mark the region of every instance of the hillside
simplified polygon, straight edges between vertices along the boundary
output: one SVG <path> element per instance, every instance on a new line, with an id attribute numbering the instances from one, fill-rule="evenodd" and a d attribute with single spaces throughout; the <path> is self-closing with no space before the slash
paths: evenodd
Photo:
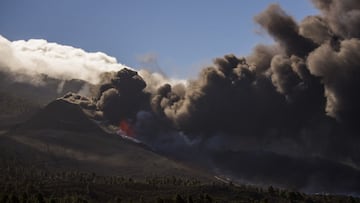
<path id="1" fill-rule="evenodd" d="M 55 99 L 62 96 L 68 92 L 78 92 L 82 90 L 85 85 L 89 89 L 94 88 L 93 85 L 85 81 L 76 79 L 67 80 L 63 80 L 55 78 L 50 77 L 44 74 L 38 76 L 34 78 L 30 78 L 26 74 L 18 73 L 14 76 L 13 74 L 6 71 L 0 69 L 0 92 L 2 92 L 6 95 L 11 95 L 18 98 L 21 98 L 21 100 L 25 100 L 38 105 L 44 106 Z M 14 81 L 14 77 L 18 79 Z"/>
<path id="2" fill-rule="evenodd" d="M 19 129 L 24 130 L 42 130 L 46 129 L 59 130 L 63 130 L 77 132 L 95 132 L 99 133 L 103 132 L 99 126 L 97 125 L 86 116 L 79 104 L 63 99 L 56 99 L 44 107 L 42 111 L 41 111 L 19 127 Z"/>
<path id="3" fill-rule="evenodd" d="M 309 193 L 316 192 L 322 192 L 340 194 L 358 194 L 360 190 L 360 171 L 350 166 L 318 157 L 292 157 L 264 151 L 234 151 L 224 150 L 213 152 L 211 157 L 218 170 L 232 178 L 234 182 L 268 186 L 273 185 L 284 188 L 290 188 Z"/>
<path id="4" fill-rule="evenodd" d="M 69 98 L 61 98 L 51 102 L 25 122 L 16 126 L 0 135 L 0 190 L 5 192 L 0 193 L 0 199 L 21 199 L 28 198 L 32 202 L 39 202 L 39 198 L 47 201 L 60 202 L 64 201 L 73 202 L 97 202 L 106 200 L 112 202 L 126 201 L 139 202 L 318 202 L 360 202 L 360 200 L 349 196 L 323 195 L 304 194 L 295 190 L 307 191 L 305 187 L 311 187 L 308 177 L 312 177 L 317 188 L 328 186 L 323 190 L 335 192 L 352 191 L 356 192 L 358 188 L 359 172 L 347 166 L 336 164 L 323 160 L 298 159 L 265 152 L 237 151 L 214 151 L 208 155 L 214 166 L 204 166 L 200 169 L 189 165 L 186 160 L 176 161 L 164 153 L 160 154 L 152 150 L 144 144 L 125 139 L 117 134 L 104 131 L 105 123 L 93 119 L 94 110 L 84 109 L 80 103 L 85 100 L 80 98 L 74 102 Z M 290 185 L 294 190 L 273 188 L 271 185 L 286 188 Z M 216 167 L 216 173 L 204 171 L 206 167 L 211 171 L 212 167 Z M 245 185 L 254 183 L 260 187 Z"/>
<path id="5" fill-rule="evenodd" d="M 18 160 L 23 160 L 24 164 L 31 164 L 35 162 L 50 168 L 94 172 L 105 175 L 120 175 L 130 177 L 144 178 L 148 176 L 159 175 L 173 175 L 183 177 L 197 177 L 204 180 L 209 180 L 212 178 L 205 173 L 191 169 L 183 165 L 165 157 L 161 156 L 150 150 L 140 143 L 135 143 L 121 137 L 116 134 L 110 134 L 105 132 L 98 126 L 96 122 L 87 117 L 82 109 L 79 105 L 63 99 L 59 99 L 50 103 L 41 111 L 26 122 L 15 129 L 4 135 L 0 136 L 0 147 L 2 151 L 3 158 L 16 156 Z"/>
<path id="6" fill-rule="evenodd" d="M 7 167 L 0 167 L 0 202 L 7 202 L 103 202 L 150 202 L 187 203 L 196 202 L 201 203 L 224 202 L 257 202 L 280 203 L 296 202 L 297 203 L 319 203 L 332 202 L 355 203 L 360 202 L 360 199 L 355 197 L 324 194 L 306 194 L 291 190 L 285 189 L 280 189 L 272 187 L 264 188 L 245 185 L 235 185 L 230 182 L 217 182 L 207 183 L 194 178 L 164 175 L 147 177 L 144 179 L 136 179 L 125 176 L 107 176 L 76 170 L 68 170 L 64 171 L 58 170 L 40 169 L 35 164 L 29 165 L 25 165 L 19 162 L 19 160 L 14 159 L 0 162 Z"/>
<path id="7" fill-rule="evenodd" d="M 1 91 L 0 89 L 0 113 L 1 111 L 0 118 L 0 131 L 6 131 L 10 128 L 15 125 L 23 122 L 27 120 L 32 116 L 40 109 L 40 105 L 36 103 L 26 99 L 17 96 L 10 93 L 6 91 Z"/>

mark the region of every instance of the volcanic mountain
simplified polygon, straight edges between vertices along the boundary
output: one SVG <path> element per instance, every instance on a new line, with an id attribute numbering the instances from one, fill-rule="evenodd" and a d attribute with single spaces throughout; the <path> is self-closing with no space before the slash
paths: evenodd
<path id="1" fill-rule="evenodd" d="M 177 156 L 182 152 L 177 153 L 164 151 L 156 152 L 143 143 L 136 142 L 132 139 L 123 139 L 127 136 L 119 136 L 118 127 L 110 125 L 98 117 L 96 109 L 90 100 L 75 94 L 68 94 L 51 102 L 35 115 L 9 132 L 0 136 L 0 148 L 4 157 L 16 157 L 23 162 L 31 164 L 37 163 L 51 169 L 87 171 L 105 175 L 117 175 L 141 178 L 159 175 L 166 176 L 194 177 L 206 181 L 213 180 L 213 175 L 224 178 L 229 178 L 238 183 L 248 183 L 260 185 L 276 185 L 280 187 L 291 187 L 305 191 L 327 191 L 343 193 L 349 191 L 354 192 L 358 190 L 360 173 L 357 169 L 341 164 L 318 158 L 309 159 L 292 157 L 268 152 L 244 151 L 229 151 L 225 149 L 217 151 L 202 151 L 202 163 L 188 154 L 200 152 L 191 148 L 181 157 Z M 196 161 L 203 168 L 207 168 L 209 172 L 205 173 L 199 169 L 189 166 L 190 162 L 194 167 Z"/>
<path id="2" fill-rule="evenodd" d="M 79 104 L 70 101 L 65 99 L 58 99 L 48 104 L 48 105 L 41 111 L 28 121 L 21 126 L 21 129 L 34 129 L 32 130 L 41 129 L 45 129 L 62 130 L 80 132 L 95 132 L 100 133 L 102 132 L 101 128 L 94 123 L 88 116 L 86 116 L 84 111 Z"/>
<path id="3" fill-rule="evenodd" d="M 118 175 L 139 178 L 144 178 L 152 175 L 190 177 L 196 177 L 199 179 L 208 180 L 212 179 L 207 174 L 190 168 L 182 164 L 160 155 L 154 152 L 140 143 L 135 143 L 128 139 L 124 139 L 116 133 L 109 133 L 110 130 L 104 131 L 104 125 L 100 126 L 100 122 L 90 118 L 94 111 L 82 108 L 80 102 L 75 102 L 65 98 L 60 98 L 50 103 L 30 119 L 5 135 L 0 136 L 0 147 L 4 157 L 17 157 L 17 159 L 30 164 L 37 163 L 52 169 L 76 170 L 94 172 L 98 174 L 111 175 Z"/>

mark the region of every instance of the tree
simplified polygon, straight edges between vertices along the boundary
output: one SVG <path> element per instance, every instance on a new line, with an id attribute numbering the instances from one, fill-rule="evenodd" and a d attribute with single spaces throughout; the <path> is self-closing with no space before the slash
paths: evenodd
<path id="1" fill-rule="evenodd" d="M 212 203 L 213 201 L 213 199 L 207 194 L 205 194 L 205 203 Z"/>
<path id="2" fill-rule="evenodd" d="M 268 192 L 272 197 L 275 193 L 275 191 L 273 187 L 271 186 L 269 186 L 268 191 Z"/>
<path id="3" fill-rule="evenodd" d="M 115 196 L 115 203 L 121 203 L 122 201 L 122 199 L 121 198 L 117 196 L 116 198 Z"/>
<path id="4" fill-rule="evenodd" d="M 188 198 L 188 203 L 194 203 L 193 199 L 191 195 L 189 195 Z"/>
<path id="5" fill-rule="evenodd" d="M 45 203 L 45 201 L 42 194 L 40 193 L 39 192 L 36 196 L 36 198 L 35 198 L 38 203 Z"/>
<path id="6" fill-rule="evenodd" d="M 4 203 L 8 202 L 8 195 L 6 194 L 2 194 L 0 201 L 1 199 L 1 203 L 3 203 L 4 201 Z"/>
<path id="7" fill-rule="evenodd" d="M 144 197 L 142 196 L 140 196 L 139 202 L 141 203 L 145 203 Z"/>
<path id="8" fill-rule="evenodd" d="M 28 196 L 26 192 L 25 192 L 21 195 L 21 199 L 20 199 L 22 203 L 26 203 L 28 200 Z"/>
<path id="9" fill-rule="evenodd" d="M 157 196 L 156 203 L 164 203 L 164 200 L 162 198 L 158 197 Z"/>
<path id="10" fill-rule="evenodd" d="M 11 194 L 9 200 L 9 202 L 15 203 L 19 203 L 19 199 L 18 199 L 17 195 L 13 194 Z"/>
<path id="11" fill-rule="evenodd" d="M 177 194 L 175 197 L 175 202 L 178 203 L 186 203 L 185 200 L 180 196 L 182 195 Z"/>

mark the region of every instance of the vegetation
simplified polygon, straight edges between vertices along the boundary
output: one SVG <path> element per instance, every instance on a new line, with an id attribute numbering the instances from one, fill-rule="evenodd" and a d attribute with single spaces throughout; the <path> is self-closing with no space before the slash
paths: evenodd
<path id="1" fill-rule="evenodd" d="M 77 171 L 70 171 L 50 170 L 46 168 L 33 165 L 25 165 L 14 158 L 0 161 L 0 202 L 43 202 L 52 203 L 58 202 L 62 203 L 81 202 L 165 202 L 181 203 L 186 202 L 190 203 L 233 202 L 302 202 L 306 203 L 319 202 L 341 202 L 345 203 L 360 202 L 360 199 L 352 197 L 329 195 L 309 195 L 295 191 L 285 190 L 270 187 L 266 189 L 257 187 L 244 185 L 240 186 L 218 182 L 208 183 L 203 183 L 197 180 L 174 176 L 168 177 L 155 176 L 146 178 L 141 180 L 136 180 L 131 177 L 111 176 L 101 176 L 94 173 L 90 173 Z"/>

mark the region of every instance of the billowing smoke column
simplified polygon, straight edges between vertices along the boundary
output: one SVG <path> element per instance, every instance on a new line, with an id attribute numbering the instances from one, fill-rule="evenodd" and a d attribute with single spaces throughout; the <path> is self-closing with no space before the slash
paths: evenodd
<path id="1" fill-rule="evenodd" d="M 267 10 L 255 17 L 255 21 L 261 25 L 274 39 L 283 48 L 287 56 L 296 55 L 300 57 L 304 57 L 317 46 L 315 43 L 309 39 L 304 37 L 299 34 L 299 28 L 295 21 L 289 16 L 277 5 L 273 4 L 268 7 Z"/>
<path id="2" fill-rule="evenodd" d="M 110 82 L 101 87 L 97 105 L 107 119 L 114 123 L 118 123 L 123 119 L 131 119 L 142 135 L 154 136 L 170 129 L 176 130 L 192 137 L 199 135 L 206 140 L 213 136 L 222 135 L 224 139 L 241 140 L 255 139 L 262 143 L 267 143 L 261 147 L 296 154 L 316 155 L 351 163 L 360 166 L 359 150 L 351 140 L 358 140 L 357 131 L 357 117 L 360 112 L 359 104 L 360 100 L 360 41 L 359 37 L 360 9 L 360 1 L 342 1 L 338 0 L 328 1 L 313 0 L 314 4 L 321 10 L 322 14 L 317 16 L 308 16 L 299 24 L 277 5 L 270 5 L 266 10 L 255 17 L 255 21 L 273 37 L 277 44 L 271 46 L 257 45 L 249 57 L 239 58 L 231 54 L 214 60 L 214 65 L 204 68 L 196 80 L 190 80 L 185 83 L 156 85 L 148 74 L 144 74 L 144 80 L 135 72 L 125 69 L 117 73 Z M 290 143 L 292 147 L 273 145 L 276 141 Z M 151 81 L 147 87 L 144 81 Z M 233 142 L 233 146 L 241 142 Z"/>
<path id="3" fill-rule="evenodd" d="M 214 66 L 203 69 L 197 80 L 190 81 L 187 87 L 165 85 L 152 94 L 151 105 L 154 112 L 172 121 L 177 128 L 185 131 L 222 132 L 260 135 L 271 129 L 278 129 L 302 127 L 303 123 L 324 111 L 324 87 L 320 83 L 320 79 L 310 72 L 306 60 L 307 55 L 317 47 L 316 43 L 300 34 L 299 27 L 293 19 L 289 16 L 277 5 L 271 5 L 267 10 L 255 17 L 256 21 L 273 36 L 279 46 L 267 47 L 261 44 L 255 48 L 253 55 L 246 59 L 237 57 L 233 55 L 228 55 L 223 58 L 219 58 L 214 61 Z M 296 119 L 288 119 L 290 116 Z"/>
<path id="4" fill-rule="evenodd" d="M 98 100 L 97 105 L 98 109 L 102 111 L 105 118 L 109 120 L 112 123 L 117 124 L 124 119 L 135 118 L 137 112 L 146 105 L 147 95 L 142 91 L 146 86 L 146 84 L 142 78 L 135 71 L 125 68 L 116 73 L 111 79 L 110 83 L 104 84 L 100 87 Z"/>
<path id="5" fill-rule="evenodd" d="M 291 128 L 299 123 L 298 119 L 292 123 L 292 118 L 289 122 L 288 116 L 304 117 L 308 118 L 321 111 L 321 106 L 323 102 L 322 87 L 319 82 L 315 77 L 311 76 L 304 62 L 301 58 L 294 56 L 290 58 L 288 57 L 279 55 L 275 56 L 269 65 L 269 73 L 265 74 L 258 74 L 246 63 L 245 59 L 240 59 L 232 55 L 228 55 L 223 58 L 219 58 L 214 61 L 215 65 L 204 69 L 197 80 L 191 81 L 184 91 L 178 91 L 177 87 L 173 88 L 169 85 L 164 85 L 153 95 L 151 103 L 154 110 L 157 114 L 164 116 L 172 121 L 177 128 L 187 131 L 215 132 L 236 133 L 249 133 L 253 135 L 263 134 L 267 130 L 271 128 Z M 183 93 L 178 95 L 177 91 Z"/>

